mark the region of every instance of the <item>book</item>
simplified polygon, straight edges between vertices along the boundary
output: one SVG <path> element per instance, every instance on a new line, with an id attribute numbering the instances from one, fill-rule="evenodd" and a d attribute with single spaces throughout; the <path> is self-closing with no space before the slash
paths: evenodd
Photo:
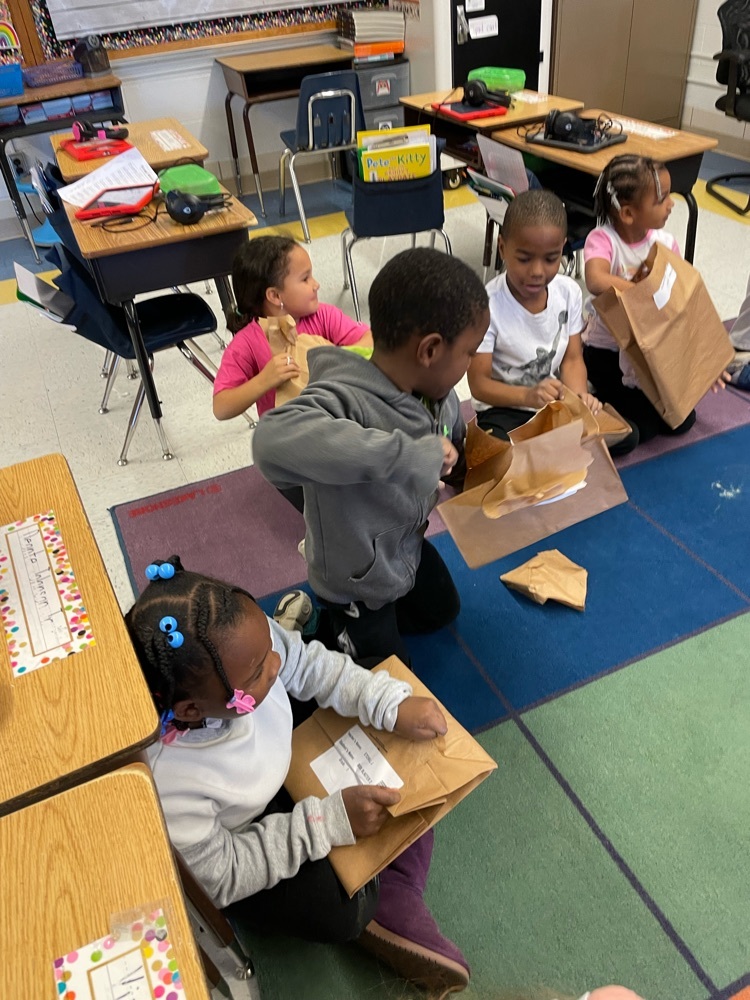
<path id="1" fill-rule="evenodd" d="M 394 55 L 403 53 L 405 48 L 405 44 L 403 40 L 395 40 L 367 43 L 363 43 L 339 36 L 338 41 L 339 47 L 343 49 L 352 49 L 355 59 L 377 55 L 388 54 Z"/>
<path id="2" fill-rule="evenodd" d="M 377 182 L 415 179 L 432 174 L 437 159 L 435 137 L 430 134 L 429 125 L 409 127 L 403 127 L 387 130 L 371 130 L 357 133 L 357 137 L 361 179 L 367 182 Z"/>
<path id="3" fill-rule="evenodd" d="M 75 303 L 69 296 L 16 262 L 14 262 L 17 290 L 16 294 L 18 299 L 28 303 L 45 313 L 53 321 L 61 323 L 73 310 Z"/>
<path id="4" fill-rule="evenodd" d="M 402 11 L 370 10 L 340 11 L 337 23 L 339 35 L 358 42 L 367 43 L 394 40 L 403 40 L 405 36 L 405 17 Z"/>

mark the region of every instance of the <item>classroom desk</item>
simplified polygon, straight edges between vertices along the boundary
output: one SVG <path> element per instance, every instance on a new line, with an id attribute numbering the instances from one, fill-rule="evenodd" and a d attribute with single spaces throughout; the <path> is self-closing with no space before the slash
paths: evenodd
<path id="1" fill-rule="evenodd" d="M 185 161 L 203 163 L 208 156 L 208 151 L 177 119 L 166 117 L 128 124 L 128 142 L 139 150 L 153 170 L 158 171 Z M 61 147 L 63 141 L 73 138 L 71 132 L 52 134 L 51 139 L 54 155 L 63 178 L 68 184 L 83 177 L 112 160 L 111 156 L 85 160 L 77 160 Z"/>
<path id="2" fill-rule="evenodd" d="M 594 109 L 586 109 L 582 117 L 595 118 L 600 115 L 623 121 L 627 133 L 629 121 L 635 128 L 656 129 L 665 134 L 659 138 L 645 134 L 630 132 L 626 141 L 593 153 L 580 153 L 572 149 L 533 145 L 525 140 L 518 130 L 503 129 L 492 132 L 492 138 L 504 144 L 555 166 L 552 170 L 544 172 L 543 183 L 555 190 L 564 198 L 572 191 L 591 207 L 596 179 L 612 158 L 624 154 L 636 154 L 650 157 L 665 162 L 670 172 L 672 193 L 681 194 L 688 206 L 688 221 L 685 245 L 685 259 L 693 262 L 698 218 L 698 205 L 691 191 L 697 179 L 703 153 L 717 146 L 717 140 L 685 131 L 663 127 Z"/>
<path id="3" fill-rule="evenodd" d="M 128 636 L 121 613 L 68 466 L 61 455 L 52 454 L 0 470 L 0 525 L 4 525 L 50 510 L 54 510 L 92 628 L 95 644 L 60 660 L 56 660 L 18 677 L 12 676 L 6 641 L 0 636 L 0 816 L 129 761 L 158 737 L 158 718 Z"/>
<path id="4" fill-rule="evenodd" d="M 7 189 L 23 232 L 31 245 L 37 263 L 41 263 L 28 221 L 22 197 L 16 185 L 16 175 L 10 163 L 6 145 L 16 139 L 38 134 L 49 133 L 70 127 L 74 120 L 97 122 L 125 122 L 120 80 L 110 74 L 95 78 L 82 78 L 40 88 L 25 88 L 22 95 L 0 99 L 0 109 L 18 107 L 19 117 L 18 122 L 0 127 L 0 173 Z M 78 107 L 85 106 L 85 95 L 108 91 L 108 98 L 103 95 L 96 110 L 75 110 L 75 104 L 69 111 L 54 118 L 38 121 L 30 120 L 28 124 L 23 117 L 23 110 L 33 105 L 49 101 L 78 100 Z"/>
<path id="5" fill-rule="evenodd" d="M 521 97 L 514 98 L 512 105 L 505 114 L 466 121 L 458 121 L 431 107 L 433 103 L 449 100 L 456 104 L 461 100 L 462 86 L 448 91 L 431 92 L 407 96 L 399 99 L 404 108 L 405 126 L 429 123 L 434 134 L 446 140 L 446 153 L 474 167 L 482 168 L 474 140 L 476 133 L 488 134 L 498 129 L 504 129 L 542 120 L 553 110 L 565 111 L 582 109 L 584 102 L 531 91 L 520 91 Z"/>
<path id="6" fill-rule="evenodd" d="M 192 1000 L 209 1000 L 210 995 L 188 917 L 151 774 L 144 764 L 133 764 L 0 818 L 0 854 L 3 859 L 3 877 L 0 892 L 0 952 L 3 956 L 3 1000 L 61 1000 L 53 972 L 53 961 L 80 948 L 78 961 L 86 962 L 85 945 L 109 935 L 113 915 L 155 905 L 162 908 L 184 989 L 178 994 Z M 111 712 L 109 722 L 117 721 L 121 713 Z M 127 992 L 127 997 L 145 995 Z"/>
<path id="7" fill-rule="evenodd" d="M 134 230 L 121 229 L 109 231 L 75 219 L 75 207 L 63 202 L 65 213 L 82 256 L 88 261 L 103 302 L 123 307 L 150 410 L 156 425 L 165 458 L 172 458 L 161 424 L 161 406 L 154 383 L 134 302 L 135 295 L 214 278 L 224 313 L 235 306 L 228 278 L 236 254 L 248 239 L 248 227 L 258 224 L 254 214 L 235 198 L 231 198 L 229 207 L 221 211 L 208 213 L 196 224 L 187 226 L 174 222 L 162 207 L 153 223 Z M 145 210 L 154 212 L 154 203 Z"/>
<path id="8" fill-rule="evenodd" d="M 215 60 L 222 68 L 228 92 L 225 101 L 225 110 L 235 171 L 238 195 L 242 195 L 237 143 L 231 107 L 232 98 L 236 95 L 243 99 L 243 121 L 262 217 L 266 216 L 258 164 L 250 119 L 250 111 L 253 105 L 298 96 L 303 77 L 315 73 L 321 73 L 349 68 L 352 63 L 352 53 L 330 44 L 294 47 L 221 58 Z"/>

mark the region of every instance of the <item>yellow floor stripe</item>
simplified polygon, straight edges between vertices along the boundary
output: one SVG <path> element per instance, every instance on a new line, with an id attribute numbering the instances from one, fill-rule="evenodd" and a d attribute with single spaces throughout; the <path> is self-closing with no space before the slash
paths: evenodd
<path id="1" fill-rule="evenodd" d="M 706 181 L 698 180 L 693 189 L 700 210 L 709 211 L 744 225 L 750 225 L 750 214 L 743 216 L 734 212 L 706 192 Z M 307 219 L 312 239 L 340 234 L 348 224 L 344 211 Z M 265 235 L 283 235 L 288 236 L 300 242 L 304 239 L 301 224 L 298 220 L 290 221 L 282 224 L 251 229 L 252 236 Z M 476 199 L 470 188 L 465 184 L 457 189 L 445 191 L 445 208 L 452 209 L 473 203 Z M 16 301 L 16 284 L 14 279 L 0 280 L 0 305 L 9 304 Z M 738 200 L 738 204 L 744 205 L 747 196 L 721 186 L 719 190 Z M 48 280 L 58 274 L 54 270 L 41 273 Z"/>

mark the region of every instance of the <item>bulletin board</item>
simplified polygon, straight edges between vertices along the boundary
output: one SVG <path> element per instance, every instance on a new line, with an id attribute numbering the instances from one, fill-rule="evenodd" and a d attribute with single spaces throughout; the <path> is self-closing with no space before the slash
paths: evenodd
<path id="1" fill-rule="evenodd" d="M 159 0 L 122 0 L 118 3 L 102 0 L 85 4 L 75 0 L 8 0 L 13 22 L 22 37 L 24 58 L 27 65 L 72 56 L 73 38 L 92 33 L 99 34 L 111 60 L 126 56 L 152 54 L 159 52 L 248 39 L 269 35 L 290 35 L 324 29 L 334 29 L 341 0 L 316 3 L 309 0 L 272 0 Z M 140 8 L 142 21 L 148 8 L 148 20 L 140 26 L 106 31 L 94 28 L 94 12 L 102 8 L 130 10 L 122 16 L 133 18 Z M 91 16 L 91 21 L 79 22 L 79 29 L 70 37 L 61 37 L 57 32 L 51 8 L 58 10 L 62 4 L 66 5 L 70 14 L 76 6 L 79 16 Z M 348 7 L 387 7 L 387 0 L 349 0 Z M 207 9 L 214 13 L 240 8 L 245 12 L 206 18 Z M 167 10 L 172 10 L 169 21 L 161 24 Z M 89 25 L 86 31 L 81 26 L 85 23 Z"/>

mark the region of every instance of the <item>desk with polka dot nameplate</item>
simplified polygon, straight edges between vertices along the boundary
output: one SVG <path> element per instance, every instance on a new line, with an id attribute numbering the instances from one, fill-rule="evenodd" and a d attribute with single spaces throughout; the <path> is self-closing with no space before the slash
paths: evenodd
<path id="1" fill-rule="evenodd" d="M 52 454 L 0 470 L 0 621 L 3 627 L 0 647 L 0 817 L 134 759 L 158 736 L 158 717 L 125 628 L 124 620 L 67 463 L 61 454 Z"/>

